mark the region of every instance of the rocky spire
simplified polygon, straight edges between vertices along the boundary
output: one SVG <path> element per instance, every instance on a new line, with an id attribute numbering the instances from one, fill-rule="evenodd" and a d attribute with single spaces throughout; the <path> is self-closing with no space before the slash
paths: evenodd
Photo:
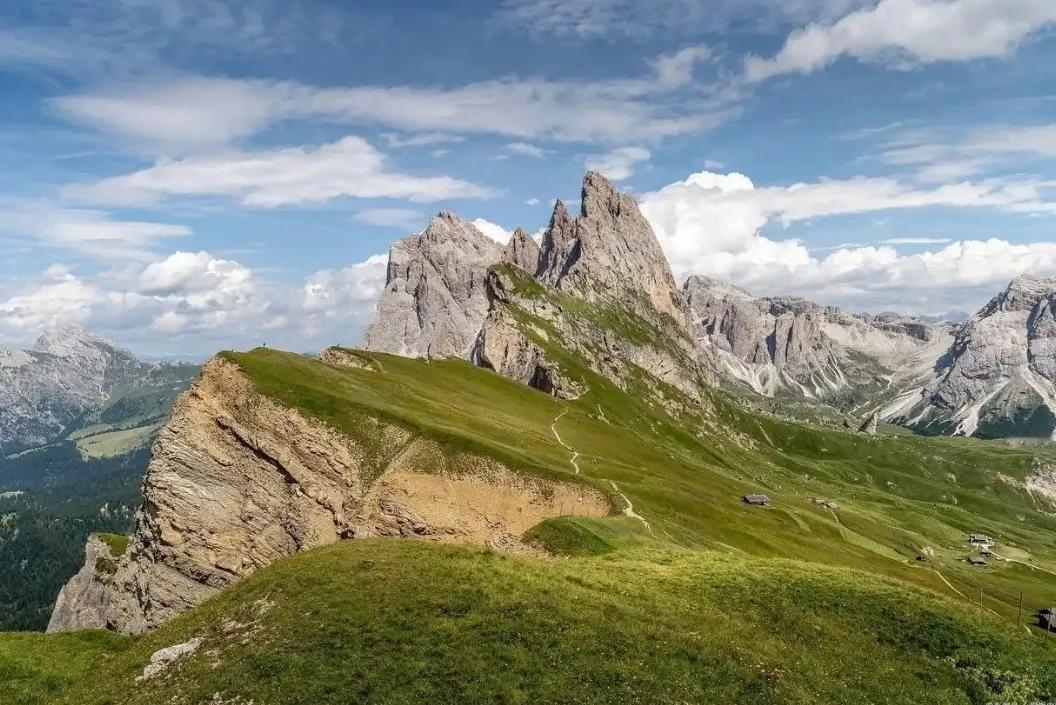
<path id="1" fill-rule="evenodd" d="M 543 236 L 538 263 L 537 278 L 549 285 L 556 286 L 571 259 L 572 251 L 577 245 L 576 239 L 575 224 L 562 201 L 558 199 L 555 204 L 549 225 Z"/>
<path id="2" fill-rule="evenodd" d="M 540 247 L 528 232 L 521 228 L 517 227 L 502 254 L 502 261 L 514 264 L 529 273 L 534 275 L 537 270 L 540 254 Z"/>
<path id="3" fill-rule="evenodd" d="M 687 315 L 665 256 L 651 227 L 632 196 L 619 193 L 605 177 L 596 172 L 588 172 L 584 177 L 581 195 L 581 215 L 572 222 L 561 203 L 557 204 L 543 243 L 538 278 L 543 282 L 591 299 L 603 297 L 626 303 L 644 300 L 656 310 L 684 324 Z"/>
<path id="4" fill-rule="evenodd" d="M 485 317 L 488 307 L 485 283 L 488 267 L 500 261 L 503 255 L 502 247 L 483 234 L 471 223 L 450 212 L 441 212 L 421 234 L 398 241 L 390 248 L 386 286 L 378 301 L 374 320 L 367 329 L 361 346 L 365 349 L 411 356 L 440 357 L 466 355 Z"/>

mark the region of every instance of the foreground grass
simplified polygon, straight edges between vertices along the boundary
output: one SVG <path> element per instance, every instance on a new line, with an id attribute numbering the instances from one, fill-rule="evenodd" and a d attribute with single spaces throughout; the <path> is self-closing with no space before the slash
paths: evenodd
<path id="1" fill-rule="evenodd" d="M 544 561 L 412 541 L 370 540 L 341 543 L 278 562 L 145 638 L 135 639 L 82 635 L 92 646 L 64 664 L 66 641 L 26 636 L 16 645 L 26 663 L 38 658 L 60 672 L 46 674 L 47 695 L 31 695 L 0 684 L 0 702 L 92 705 L 196 704 L 214 701 L 284 704 L 413 703 L 945 703 L 1024 702 L 1048 697 L 1056 686 L 1056 649 L 1005 630 L 998 621 L 959 613 L 950 601 L 852 571 L 820 568 L 798 562 L 745 559 L 719 553 L 636 549 L 590 558 Z M 135 682 L 154 650 L 193 638 L 203 638 L 201 649 L 154 680 Z M 75 672 L 90 676 L 70 685 Z"/>

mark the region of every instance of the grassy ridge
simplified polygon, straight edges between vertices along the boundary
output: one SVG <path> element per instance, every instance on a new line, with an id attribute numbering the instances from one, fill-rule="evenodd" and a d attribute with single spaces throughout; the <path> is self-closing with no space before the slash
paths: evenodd
<path id="1" fill-rule="evenodd" d="M 372 426 L 380 417 L 438 439 L 454 453 L 461 449 L 497 456 L 526 472 L 586 482 L 610 492 L 613 482 L 651 524 L 653 539 L 687 547 L 720 548 L 754 555 L 789 557 L 854 568 L 914 582 L 974 605 L 981 587 L 987 607 L 1011 618 L 1017 613 L 1020 589 L 1028 605 L 1056 603 L 1056 564 L 1056 523 L 1051 510 L 999 476 L 1018 480 L 1028 475 L 1047 450 L 968 440 L 891 436 L 867 437 L 751 415 L 716 393 L 711 412 L 693 412 L 676 420 L 648 394 L 629 394 L 591 371 L 575 356 L 555 347 L 562 366 L 583 380 L 588 391 L 576 401 L 560 401 L 460 360 L 426 361 L 358 351 L 365 368 L 331 366 L 303 356 L 263 349 L 228 355 L 262 392 L 369 443 L 377 440 Z M 999 553 L 1032 564 L 993 561 L 984 571 L 966 565 L 966 535 L 975 530 L 999 537 Z M 762 510 L 741 504 L 742 493 L 763 490 L 775 500 L 773 506 Z M 569 450 L 554 437 L 552 425 L 565 443 L 578 451 L 579 476 L 572 469 Z M 835 500 L 839 508 L 832 511 L 810 502 L 812 497 Z M 927 547 L 935 554 L 925 566 L 914 559 Z"/>
<path id="2" fill-rule="evenodd" d="M 338 544 L 278 562 L 143 639 L 89 644 L 98 663 L 90 676 L 45 702 L 98 705 L 211 702 L 217 692 L 222 701 L 318 705 L 354 703 L 795 703 L 979 703 L 1044 697 L 1056 687 L 1056 651 L 1008 632 L 993 618 L 959 614 L 947 600 L 855 572 L 781 560 L 748 559 L 715 552 L 640 550 L 561 561 L 536 561 L 479 550 L 400 541 L 369 540 Z M 195 637 L 204 639 L 200 650 L 161 676 L 141 684 L 134 684 L 153 651 Z M 54 642 L 40 637 L 23 637 L 21 646 L 29 651 Z M 68 673 L 84 664 L 61 667 Z"/>

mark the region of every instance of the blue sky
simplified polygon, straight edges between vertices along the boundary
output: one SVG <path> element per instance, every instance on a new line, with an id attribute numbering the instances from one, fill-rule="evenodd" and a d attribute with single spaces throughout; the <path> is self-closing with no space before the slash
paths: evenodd
<path id="1" fill-rule="evenodd" d="M 1018 273 L 1056 274 L 1056 5 L 1050 0 L 507 0 L 503 2 L 305 2 L 202 0 L 11 0 L 0 15 L 0 343 L 22 346 L 56 322 L 82 322 L 146 354 L 205 355 L 219 348 L 268 343 L 302 351 L 358 339 L 384 278 L 384 254 L 390 241 L 421 229 L 441 209 L 456 210 L 498 240 L 519 224 L 534 232 L 547 222 L 553 198 L 576 201 L 583 170 L 597 168 L 638 197 L 679 277 L 695 271 L 729 279 L 760 294 L 792 293 L 859 310 L 893 309 L 930 314 L 973 311 Z"/>

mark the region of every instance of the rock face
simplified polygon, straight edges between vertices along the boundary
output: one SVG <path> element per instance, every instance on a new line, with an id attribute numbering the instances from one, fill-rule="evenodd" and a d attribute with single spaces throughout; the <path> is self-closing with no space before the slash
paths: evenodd
<path id="1" fill-rule="evenodd" d="M 72 421 L 87 411 L 99 405 L 113 386 L 135 374 L 140 366 L 132 354 L 79 326 L 65 326 L 43 333 L 32 350 L 22 351 L 0 350 L 0 446 L 12 450 L 22 447 L 40 445 L 60 435 Z"/>
<path id="2" fill-rule="evenodd" d="M 47 628 L 48 633 L 76 630 L 85 624 L 107 626 L 107 618 L 115 609 L 114 601 L 113 578 L 120 557 L 113 554 L 109 546 L 96 535 L 90 535 L 86 544 L 84 566 L 60 591 Z"/>
<path id="3" fill-rule="evenodd" d="M 595 172 L 588 172 L 583 181 L 581 196 L 581 215 L 573 221 L 562 203 L 556 203 L 549 227 L 544 234 L 537 278 L 546 284 L 578 295 L 591 301 L 604 300 L 636 304 L 644 299 L 645 307 L 667 315 L 679 323 L 686 323 L 686 311 L 665 256 L 651 227 L 631 195 L 618 193 L 603 176 Z"/>
<path id="4" fill-rule="evenodd" d="M 514 232 L 509 242 L 503 250 L 502 261 L 512 263 L 532 275 L 536 272 L 540 256 L 540 247 L 532 237 L 522 228 L 518 227 Z"/>
<path id="5" fill-rule="evenodd" d="M 386 286 L 378 302 L 374 320 L 368 327 L 361 347 L 368 350 L 420 357 L 466 357 L 487 312 L 485 281 L 488 268 L 502 259 L 504 249 L 470 223 L 449 212 L 437 215 L 420 235 L 400 240 L 390 248 Z"/>
<path id="6" fill-rule="evenodd" d="M 1023 275 L 1016 279 L 957 330 L 952 346 L 936 363 L 936 373 L 929 382 L 909 392 L 882 412 L 886 418 L 929 432 L 992 437 L 1017 435 L 1051 437 L 1056 430 L 1056 280 Z"/>
<path id="7" fill-rule="evenodd" d="M 823 400 L 852 399 L 870 393 L 867 388 L 883 386 L 897 378 L 919 376 L 922 358 L 925 372 L 930 371 L 931 361 L 948 346 L 948 334 L 943 326 L 931 326 L 917 320 L 889 315 L 875 317 L 851 315 L 839 309 L 792 297 L 755 298 L 744 290 L 710 278 L 695 275 L 688 278 L 681 292 L 689 305 L 698 340 L 716 350 L 724 375 L 768 397 L 782 394 Z"/>
<path id="8" fill-rule="evenodd" d="M 575 351 L 590 362 L 592 370 L 627 388 L 642 370 L 700 400 L 713 372 L 710 356 L 698 346 L 690 332 L 688 309 L 676 288 L 668 263 L 652 230 L 631 196 L 618 193 L 600 174 L 588 173 L 583 180 L 581 214 L 573 220 L 562 202 L 556 202 L 549 225 L 543 235 L 534 282 L 510 270 L 493 269 L 488 279 L 490 310 L 475 343 L 471 360 L 559 397 L 572 398 L 584 391 L 543 351 L 551 331 L 559 336 L 562 348 Z M 588 307 L 562 304 L 560 296 L 584 302 Z"/>
<path id="9" fill-rule="evenodd" d="M 404 536 L 517 548 L 523 531 L 544 519 L 568 512 L 600 517 L 610 512 L 607 499 L 581 485 L 527 478 L 491 459 L 464 453 L 455 459 L 443 453 L 436 443 L 393 423 L 367 417 L 362 423 L 372 440 L 368 447 L 255 391 L 239 367 L 223 358 L 216 358 L 205 366 L 200 380 L 177 401 L 171 420 L 158 437 L 144 484 L 144 499 L 129 550 L 104 582 L 89 570 L 96 549 L 89 549 L 89 566 L 65 588 L 53 621 L 57 630 L 104 627 L 132 634 L 148 630 L 202 601 L 223 587 L 284 556 L 341 539 L 369 536 Z"/>

